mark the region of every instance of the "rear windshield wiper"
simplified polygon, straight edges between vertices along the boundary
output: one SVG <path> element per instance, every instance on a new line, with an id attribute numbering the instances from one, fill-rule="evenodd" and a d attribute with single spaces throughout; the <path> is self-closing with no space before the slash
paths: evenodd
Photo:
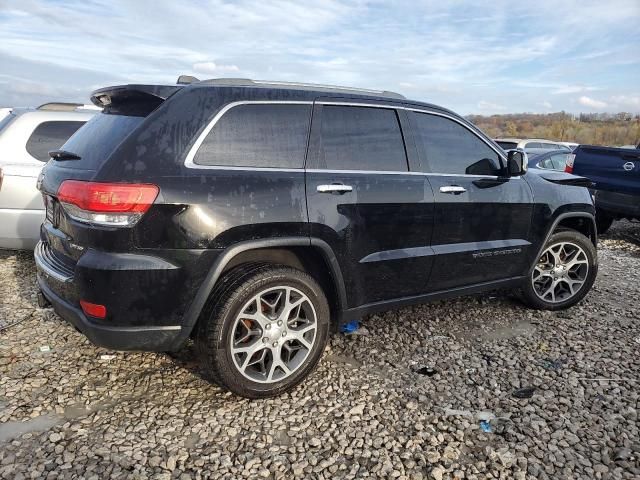
<path id="1" fill-rule="evenodd" d="M 70 160 L 79 160 L 82 158 L 75 153 L 64 150 L 54 150 L 48 152 L 50 157 L 57 161 Z"/>

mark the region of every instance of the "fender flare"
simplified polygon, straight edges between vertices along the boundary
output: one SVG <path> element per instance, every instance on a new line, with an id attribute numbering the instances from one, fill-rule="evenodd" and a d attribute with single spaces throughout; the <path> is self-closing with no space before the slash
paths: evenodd
<path id="1" fill-rule="evenodd" d="M 536 256 L 533 260 L 533 264 L 531 268 L 534 266 L 544 250 L 546 244 L 560 222 L 567 218 L 571 218 L 582 217 L 591 219 L 593 230 L 594 240 L 593 238 L 594 247 L 597 243 L 597 229 L 595 217 L 594 215 L 588 212 L 566 212 L 559 215 L 555 218 L 547 232 L 543 241 L 538 251 Z"/>
<path id="2" fill-rule="evenodd" d="M 176 345 L 182 345 L 189 337 L 200 315 L 213 288 L 221 276 L 225 268 L 234 257 L 243 252 L 263 248 L 287 247 L 298 246 L 320 248 L 335 283 L 340 312 L 346 310 L 346 293 L 344 281 L 339 263 L 331 247 L 324 241 L 316 238 L 302 237 L 283 237 L 278 238 L 245 241 L 237 243 L 223 251 L 216 259 L 203 281 L 183 318 L 181 331 L 179 337 L 176 341 Z"/>

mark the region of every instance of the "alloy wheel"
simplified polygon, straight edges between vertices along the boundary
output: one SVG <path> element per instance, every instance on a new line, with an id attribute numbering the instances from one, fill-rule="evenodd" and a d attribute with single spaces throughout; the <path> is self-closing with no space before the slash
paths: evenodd
<path id="1" fill-rule="evenodd" d="M 253 381 L 263 383 L 272 383 L 280 381 L 292 375 L 301 366 L 312 350 L 316 340 L 317 324 L 316 312 L 310 299 L 298 289 L 287 286 L 279 286 L 266 289 L 253 296 L 242 308 L 233 325 L 231 340 L 231 351 L 235 366 L 242 375 Z"/>
<path id="2" fill-rule="evenodd" d="M 567 242 L 560 242 L 552 245 L 545 249 L 533 271 L 531 280 L 535 294 L 545 302 L 554 303 L 564 302 L 577 294 L 587 280 L 590 266 L 588 258 L 584 250 L 575 243 Z"/>

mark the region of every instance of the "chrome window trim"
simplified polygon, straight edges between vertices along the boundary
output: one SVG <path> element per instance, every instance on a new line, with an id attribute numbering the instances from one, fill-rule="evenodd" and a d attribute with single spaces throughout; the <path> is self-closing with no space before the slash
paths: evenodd
<path id="1" fill-rule="evenodd" d="M 403 171 L 393 171 L 371 170 L 350 170 L 328 169 L 306 169 L 305 171 L 309 173 L 353 174 L 369 174 L 392 175 L 432 176 L 439 177 L 455 177 L 478 178 L 500 179 L 499 176 L 486 175 L 464 174 L 431 173 L 429 172 Z M 520 179 L 522 176 L 515 176 L 513 177 L 509 177 L 509 179 Z"/>
<path id="2" fill-rule="evenodd" d="M 400 171 L 371 170 L 351 170 L 329 169 L 323 169 L 312 168 L 304 170 L 309 173 L 319 173 L 342 174 L 369 174 L 392 175 L 424 175 L 424 172 Z"/>
<path id="3" fill-rule="evenodd" d="M 350 170 L 296 169 L 277 167 L 263 167 L 208 165 L 195 164 L 194 159 L 205 138 L 224 114 L 236 106 L 247 105 L 277 104 L 284 105 L 312 105 L 316 103 L 320 105 L 334 105 L 355 106 L 373 108 L 381 108 L 410 111 L 435 115 L 450 119 L 462 126 L 492 149 L 501 158 L 506 161 L 506 156 L 465 124 L 453 116 L 442 112 L 421 108 L 396 105 L 373 104 L 364 102 L 319 101 L 315 102 L 311 101 L 258 100 L 249 100 L 232 102 L 222 107 L 200 134 L 190 149 L 185 159 L 184 166 L 191 169 L 201 169 L 247 171 L 262 171 L 267 172 L 271 171 L 284 172 L 305 172 L 317 173 L 321 172 L 332 173 L 367 174 L 424 175 L 454 177 L 485 178 L 496 179 L 500 176 L 490 175 L 478 175 L 447 173 L 404 171 Z M 510 179 L 519 179 L 522 177 L 518 176 Z"/>
<path id="4" fill-rule="evenodd" d="M 246 167 L 232 166 L 210 165 L 201 165 L 194 162 L 194 159 L 199 149 L 207 136 L 224 114 L 233 108 L 242 105 L 258 105 L 265 104 L 288 105 L 313 105 L 313 101 L 301 101 L 258 100 L 254 101 L 240 101 L 232 102 L 222 107 L 200 134 L 188 152 L 184 163 L 185 167 L 195 169 L 218 169 L 233 170 L 276 171 L 304 171 L 304 168 L 296 169 L 289 169 L 278 167 Z"/>
<path id="5" fill-rule="evenodd" d="M 186 168 L 197 169 L 224 170 L 225 171 L 244 171 L 267 172 L 281 172 L 302 173 L 306 172 L 304 168 L 298 168 L 272 167 L 261 167 L 239 166 L 210 165 L 200 165 L 195 163 L 188 165 L 185 163 Z"/>

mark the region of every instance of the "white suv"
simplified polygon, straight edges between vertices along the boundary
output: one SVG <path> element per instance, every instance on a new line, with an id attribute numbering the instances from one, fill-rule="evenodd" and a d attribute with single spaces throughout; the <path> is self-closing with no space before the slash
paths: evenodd
<path id="1" fill-rule="evenodd" d="M 538 139 L 532 138 L 528 139 L 516 138 L 497 138 L 493 140 L 504 150 L 516 149 L 517 148 L 524 149 L 527 154 L 538 154 L 545 153 L 551 150 L 559 150 L 557 149 L 565 150 L 570 153 L 573 149 L 564 142 L 559 142 L 542 139 Z"/>
<path id="2" fill-rule="evenodd" d="M 21 249 L 33 249 L 39 238 L 39 230 L 45 215 L 42 197 L 36 186 L 37 178 L 43 166 L 49 159 L 49 151 L 60 148 L 70 136 L 92 117 L 98 109 L 94 107 L 67 103 L 48 103 L 36 108 L 24 108 L 0 109 L 0 248 Z"/>

